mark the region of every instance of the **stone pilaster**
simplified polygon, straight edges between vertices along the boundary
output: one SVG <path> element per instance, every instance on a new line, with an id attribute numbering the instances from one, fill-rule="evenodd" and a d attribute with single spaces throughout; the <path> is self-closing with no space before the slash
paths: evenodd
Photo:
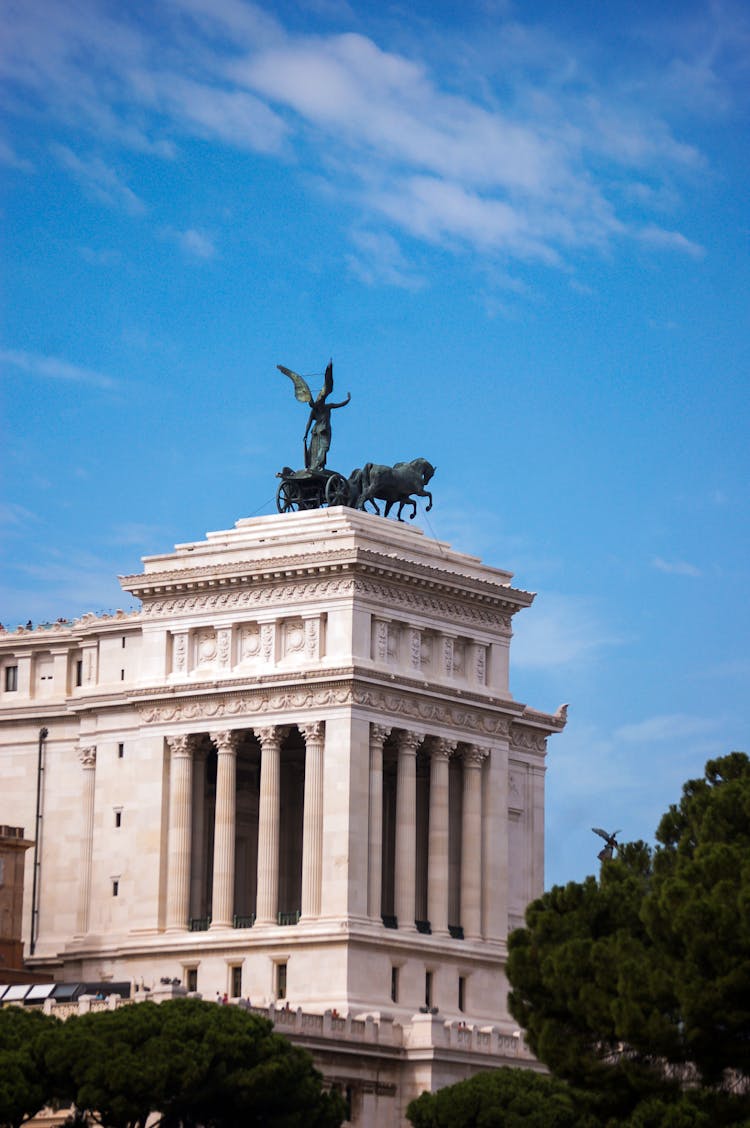
<path id="1" fill-rule="evenodd" d="M 383 746 L 391 731 L 390 727 L 373 724 L 370 726 L 369 749 L 370 756 L 369 767 L 368 873 L 368 915 L 371 919 L 380 920 L 382 910 L 381 901 L 382 882 L 383 810 Z"/>
<path id="2" fill-rule="evenodd" d="M 438 738 L 433 744 L 430 751 L 430 792 L 428 858 L 428 915 L 433 935 L 448 935 L 449 853 L 449 761 L 457 743 Z"/>
<path id="3" fill-rule="evenodd" d="M 482 764 L 488 753 L 488 749 L 472 745 L 467 748 L 463 755 L 464 781 L 463 790 L 461 879 L 461 921 L 466 939 L 477 939 L 481 937 L 482 843 L 481 829 L 482 807 Z"/>
<path id="4" fill-rule="evenodd" d="M 414 930 L 416 887 L 416 766 L 417 750 L 424 738 L 424 733 L 401 731 L 398 738 L 395 863 L 395 911 L 399 928 Z"/>
<path id="5" fill-rule="evenodd" d="M 298 726 L 305 740 L 306 747 L 304 789 L 301 913 L 302 920 L 314 919 L 320 915 L 321 901 L 323 828 L 323 786 L 324 722 L 318 721 Z"/>
<path id="6" fill-rule="evenodd" d="M 217 772 L 215 813 L 212 918 L 211 929 L 231 927 L 233 920 L 234 902 L 236 808 L 236 773 L 237 735 L 230 730 L 211 733 L 211 738 L 217 749 Z"/>
<path id="7" fill-rule="evenodd" d="M 286 730 L 278 726 L 270 726 L 254 730 L 262 749 L 260 782 L 256 924 L 268 925 L 277 924 L 279 879 L 280 764 L 280 748 Z"/>
<path id="8" fill-rule="evenodd" d="M 188 925 L 190 882 L 192 794 L 192 741 L 189 734 L 166 738 L 170 751 L 169 833 L 168 840 L 167 931 L 186 930 Z"/>
<path id="9" fill-rule="evenodd" d="M 92 745 L 78 748 L 79 758 L 83 769 L 82 786 L 82 826 L 77 916 L 76 925 L 78 935 L 88 932 L 90 902 L 94 820 L 96 748 Z"/>

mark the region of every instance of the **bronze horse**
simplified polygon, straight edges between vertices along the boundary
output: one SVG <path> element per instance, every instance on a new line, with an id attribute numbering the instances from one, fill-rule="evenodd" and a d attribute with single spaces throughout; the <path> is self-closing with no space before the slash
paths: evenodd
<path id="1" fill-rule="evenodd" d="M 416 501 L 414 496 L 428 498 L 427 511 L 432 508 L 432 493 L 424 488 L 431 479 L 437 469 L 424 458 L 418 458 L 409 462 L 402 462 L 389 466 L 367 463 L 363 468 L 353 471 L 349 479 L 352 503 L 356 508 L 364 510 L 368 501 L 373 507 L 377 515 L 381 514 L 376 499 L 385 502 L 384 517 L 388 515 L 394 504 L 399 504 L 397 519 L 402 522 L 402 511 L 405 505 L 412 504 L 411 520 L 416 516 Z"/>

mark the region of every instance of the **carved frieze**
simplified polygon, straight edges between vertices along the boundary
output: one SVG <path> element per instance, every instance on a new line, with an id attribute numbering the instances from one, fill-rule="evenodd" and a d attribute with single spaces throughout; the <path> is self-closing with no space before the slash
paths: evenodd
<path id="1" fill-rule="evenodd" d="M 539 753 L 546 753 L 546 735 L 535 729 L 514 722 L 511 727 L 511 748 Z"/>
<path id="2" fill-rule="evenodd" d="M 153 724 L 258 715 L 263 713 L 298 712 L 309 708 L 355 704 L 410 721 L 417 721 L 420 728 L 434 724 L 486 736 L 505 738 L 509 736 L 511 724 L 510 718 L 467 705 L 368 686 L 340 682 L 335 684 L 254 690 L 246 692 L 228 691 L 224 694 L 165 701 L 143 702 L 137 707 L 144 723 Z"/>

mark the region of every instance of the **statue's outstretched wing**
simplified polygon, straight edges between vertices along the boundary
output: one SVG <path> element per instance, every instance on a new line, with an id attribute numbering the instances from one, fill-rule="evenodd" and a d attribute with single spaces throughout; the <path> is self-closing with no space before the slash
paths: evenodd
<path id="1" fill-rule="evenodd" d="M 333 382 L 332 361 L 331 359 L 326 369 L 323 386 L 318 394 L 318 401 L 324 400 L 333 391 Z"/>
<path id="2" fill-rule="evenodd" d="M 610 839 L 610 835 L 607 832 L 600 828 L 592 827 L 592 831 L 604 839 L 608 841 Z"/>
<path id="3" fill-rule="evenodd" d="M 302 377 L 293 371 L 281 365 L 276 365 L 279 370 L 293 381 L 295 389 L 295 396 L 298 401 L 312 405 L 313 402 L 311 393 L 308 385 Z"/>

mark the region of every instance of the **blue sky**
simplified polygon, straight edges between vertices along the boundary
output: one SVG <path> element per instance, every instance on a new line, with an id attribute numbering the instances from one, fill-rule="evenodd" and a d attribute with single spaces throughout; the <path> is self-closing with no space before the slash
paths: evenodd
<path id="1" fill-rule="evenodd" d="M 501 3 L 364 4 L 333 0 L 260 6 L 233 0 L 108 3 L 103 0 L 5 0 L 0 66 L 6 115 L 0 138 L 4 275 L 1 325 L 3 490 L 0 618 L 6 625 L 128 605 L 114 577 L 139 570 L 140 557 L 274 508 L 275 471 L 296 458 L 306 417 L 276 363 L 312 375 L 333 356 L 337 398 L 350 390 L 352 405 L 336 415 L 330 465 L 339 469 L 424 456 L 437 464 L 434 510 L 416 520 L 426 532 L 515 572 L 517 585 L 540 594 L 516 621 L 511 684 L 516 697 L 546 711 L 570 701 L 569 728 L 550 742 L 548 785 L 548 883 L 581 878 L 597 866 L 592 825 L 622 828 L 624 838 L 651 838 L 660 814 L 709 757 L 748 746 L 748 386 L 750 17 L 741 3 Z"/>

